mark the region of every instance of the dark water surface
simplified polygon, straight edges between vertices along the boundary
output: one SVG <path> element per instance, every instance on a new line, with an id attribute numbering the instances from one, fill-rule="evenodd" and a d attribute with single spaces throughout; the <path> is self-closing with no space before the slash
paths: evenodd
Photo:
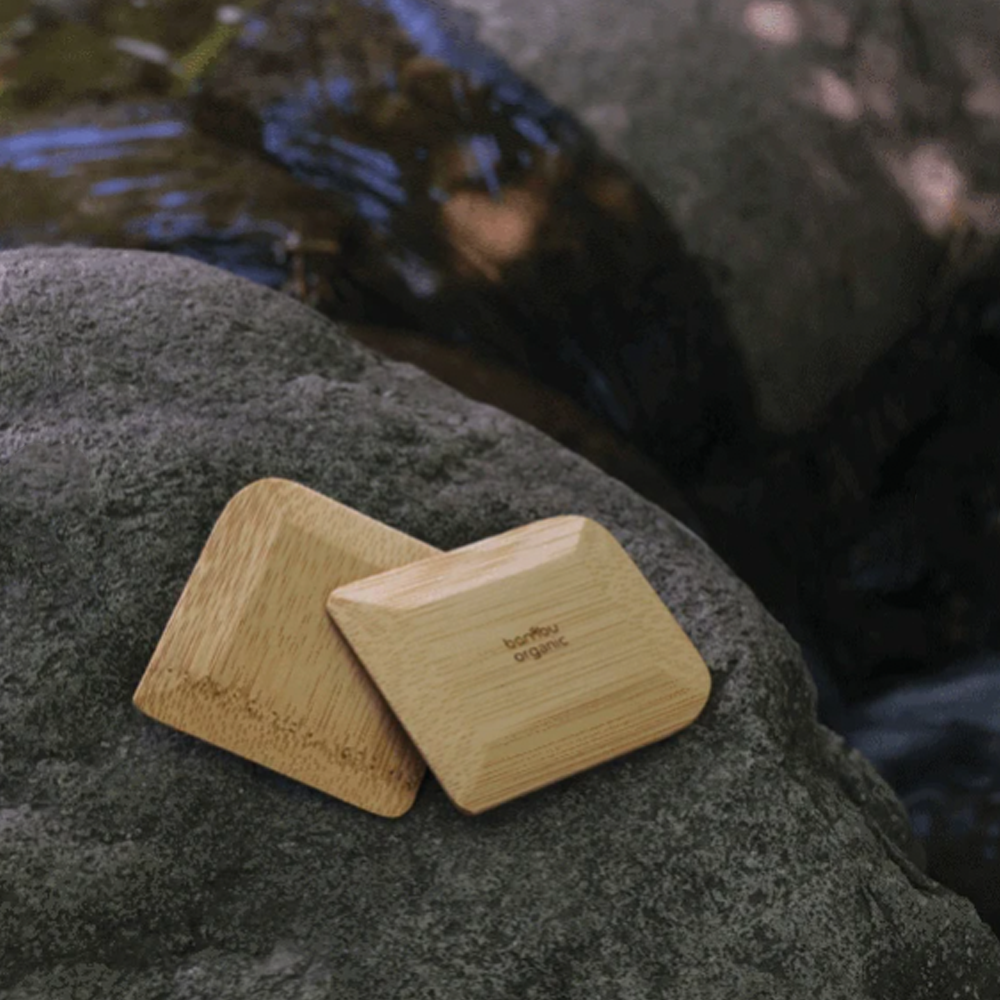
<path id="1" fill-rule="evenodd" d="M 931 301 L 921 325 L 832 406 L 820 428 L 795 438 L 772 440 L 757 429 L 752 394 L 707 265 L 690 256 L 648 193 L 598 149 L 586 131 L 430 7 L 412 0 L 244 3 L 241 11 L 190 1 L 18 3 L 0 5 L 0 247 L 57 243 L 161 249 L 197 258 L 295 294 L 335 317 L 367 326 L 363 338 L 539 425 L 661 503 L 704 534 L 805 646 L 820 688 L 822 717 L 868 755 L 905 800 L 934 876 L 972 898 L 984 918 L 1000 931 L 1000 385 L 1000 261 L 985 259 Z"/>

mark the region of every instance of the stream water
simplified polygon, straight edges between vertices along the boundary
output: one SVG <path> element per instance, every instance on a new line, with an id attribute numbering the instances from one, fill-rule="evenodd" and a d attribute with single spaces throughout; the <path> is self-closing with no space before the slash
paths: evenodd
<path id="1" fill-rule="evenodd" d="M 538 424 L 661 503 L 706 536 L 804 645 L 820 691 L 822 719 L 866 753 L 906 802 L 933 876 L 971 897 L 984 919 L 1000 931 L 1000 618 L 1000 455 L 1000 263 L 989 260 L 930 307 L 925 322 L 832 406 L 820 429 L 780 441 L 758 430 L 748 383 L 706 264 L 691 257 L 648 193 L 596 146 L 587 132 L 462 31 L 416 0 L 246 3 L 217 9 L 193 0 L 67 0 L 58 4 L 5 0 L 0 7 L 0 248 L 43 243 L 152 248 L 188 255 L 292 293 L 367 331 L 362 337 Z"/>

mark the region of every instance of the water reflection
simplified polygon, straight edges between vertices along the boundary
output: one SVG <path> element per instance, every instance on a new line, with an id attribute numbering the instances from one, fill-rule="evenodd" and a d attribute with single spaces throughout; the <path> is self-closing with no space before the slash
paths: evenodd
<path id="1" fill-rule="evenodd" d="M 333 267 L 406 313 L 408 326 L 453 342 L 471 341 L 577 399 L 671 468 L 695 467 L 720 447 L 732 447 L 752 425 L 750 395 L 721 311 L 700 265 L 690 258 L 647 194 L 597 148 L 587 133 L 480 46 L 452 38 L 441 25 L 440 14 L 419 3 L 274 7 L 268 46 L 236 47 L 206 79 L 195 100 L 195 121 L 204 133 L 277 162 L 300 182 L 339 200 L 350 217 L 365 224 L 350 233 L 351 253 L 313 265 L 322 276 Z M 314 41 L 310 59 L 287 59 L 285 48 Z M 317 237 L 343 237 L 308 229 L 302 245 Z"/>
<path id="2" fill-rule="evenodd" d="M 982 656 L 950 668 L 938 677 L 893 691 L 855 711 L 846 731 L 847 741 L 864 753 L 893 786 L 908 809 L 914 831 L 926 846 L 929 874 L 973 899 L 983 919 L 1000 928 L 1000 740 L 1000 656 Z"/>
<path id="3" fill-rule="evenodd" d="M 121 158 L 125 151 L 121 144 L 145 139 L 172 138 L 182 135 L 187 126 L 183 122 L 165 121 L 150 124 L 116 128 L 102 128 L 98 126 L 72 127 L 38 130 L 0 139 L 0 166 L 20 171 L 44 170 L 54 177 L 66 176 L 69 168 L 78 163 Z"/>

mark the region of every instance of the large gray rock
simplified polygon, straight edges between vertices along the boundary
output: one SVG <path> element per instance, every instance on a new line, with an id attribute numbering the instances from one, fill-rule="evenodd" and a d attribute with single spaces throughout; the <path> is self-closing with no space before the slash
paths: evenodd
<path id="1" fill-rule="evenodd" d="M 30 251 L 0 253 L 0 993 L 6 998 L 335 998 L 339 1000 L 529 998 L 724 1000 L 1000 998 L 1000 945 L 967 902 L 921 873 L 903 809 L 868 764 L 814 720 L 814 693 L 795 645 L 705 545 L 657 508 L 509 416 L 466 400 L 411 368 L 378 359 L 310 310 L 263 289 L 182 259 L 122 252 Z M 376 818 L 151 721 L 131 707 L 132 693 L 210 527 L 229 496 L 264 475 L 290 477 L 445 549 L 542 517 L 572 511 L 598 518 L 622 541 L 698 646 L 713 673 L 713 694 L 699 723 L 671 739 L 473 819 L 459 814 L 430 777 L 411 812 L 397 822 Z"/>
<path id="2" fill-rule="evenodd" d="M 969 238 L 992 239 L 1000 233 L 1000 6 L 987 0 L 909 0 L 875 3 L 858 0 L 552 0 L 431 0 L 449 24 L 494 48 L 552 99 L 573 111 L 650 186 L 693 250 L 724 266 L 732 276 L 723 290 L 768 426 L 784 431 L 800 428 L 914 322 L 944 247 Z"/>

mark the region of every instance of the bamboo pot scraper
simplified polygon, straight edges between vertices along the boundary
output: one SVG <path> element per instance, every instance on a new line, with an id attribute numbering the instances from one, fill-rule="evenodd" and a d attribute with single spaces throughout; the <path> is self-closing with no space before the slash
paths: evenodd
<path id="1" fill-rule="evenodd" d="M 153 718 L 377 814 L 397 817 L 412 805 L 426 766 L 324 610 L 329 591 L 339 585 L 434 553 L 438 550 L 291 481 L 266 479 L 248 485 L 231 499 L 218 519 L 134 695 L 134 705 Z"/>
<path id="2" fill-rule="evenodd" d="M 709 698 L 710 674 L 696 650 L 630 558 L 605 529 L 583 517 L 560 517 L 532 524 L 446 554 L 291 481 L 269 478 L 250 484 L 229 501 L 216 523 L 132 699 L 140 710 L 157 720 L 375 813 L 398 817 L 412 805 L 428 762 L 458 808 L 474 814 L 673 733 L 695 720 Z"/>
<path id="3" fill-rule="evenodd" d="M 702 658 L 636 565 L 606 529 L 584 517 L 566 516 L 537 522 L 474 544 L 343 585 L 332 592 L 326 607 L 454 803 L 465 813 L 478 813 L 666 736 L 690 724 L 707 704 L 711 676 Z"/>

